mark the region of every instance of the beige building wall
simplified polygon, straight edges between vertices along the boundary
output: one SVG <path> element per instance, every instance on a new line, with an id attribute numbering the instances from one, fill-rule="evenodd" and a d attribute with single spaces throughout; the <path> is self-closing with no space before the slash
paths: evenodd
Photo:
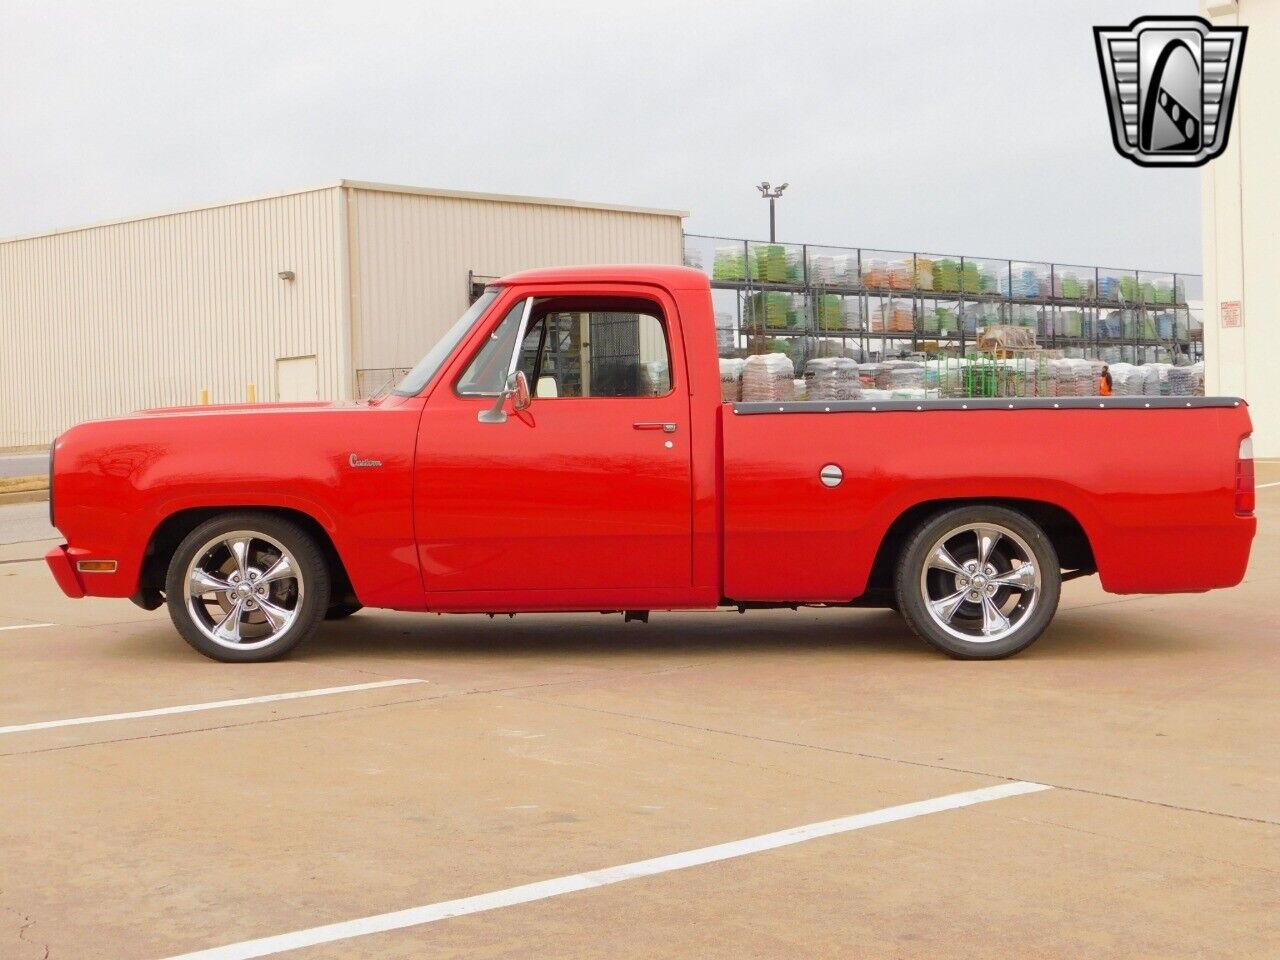
<path id="1" fill-rule="evenodd" d="M 1249 27 L 1228 149 L 1202 169 L 1202 205 L 1204 244 L 1204 325 L 1207 393 L 1244 396 L 1249 402 L 1254 428 L 1255 456 L 1280 459 L 1280 318 L 1277 314 L 1280 250 L 1280 98 L 1280 0 L 1241 0 L 1232 3 L 1202 2 L 1202 13 L 1215 25 Z M 1221 303 L 1240 302 L 1243 325 L 1231 328 L 1222 327 Z"/>
<path id="2" fill-rule="evenodd" d="M 251 384 L 259 401 L 276 398 L 278 361 L 312 357 L 320 395 L 341 396 L 350 376 L 342 291 L 343 211 L 339 187 L 329 187 L 0 242 L 0 448 L 46 443 L 75 422 L 151 407 L 197 403 L 204 389 L 213 403 L 245 401 Z M 294 280 L 280 279 L 280 271 L 293 271 Z"/>
<path id="3" fill-rule="evenodd" d="M 469 306 L 468 271 L 485 279 L 531 268 L 590 264 L 657 263 L 679 265 L 683 257 L 683 211 L 641 209 L 531 198 L 455 193 L 349 182 L 348 209 L 352 239 L 353 363 L 367 384 L 380 378 L 367 372 L 412 366 Z M 655 345 L 644 344 L 645 356 L 656 355 Z"/>
<path id="4" fill-rule="evenodd" d="M 317 188 L 0 241 L 0 448 L 45 444 L 73 423 L 151 407 L 195 404 L 205 390 L 213 404 L 256 400 L 350 399 L 364 383 L 375 387 L 386 375 L 357 376 L 357 369 L 411 367 L 468 306 L 468 270 L 487 278 L 537 266 L 631 262 L 680 264 L 682 257 L 682 213 L 555 200 L 475 194 L 340 181 Z"/>

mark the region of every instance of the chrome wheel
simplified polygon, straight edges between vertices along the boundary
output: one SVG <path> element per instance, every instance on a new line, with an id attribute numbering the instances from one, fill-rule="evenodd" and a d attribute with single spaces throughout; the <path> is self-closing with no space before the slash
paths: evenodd
<path id="1" fill-rule="evenodd" d="M 279 541 L 262 533 L 242 530 L 222 534 L 210 540 L 197 550 L 186 571 L 186 609 L 195 625 L 206 638 L 219 646 L 238 651 L 249 651 L 268 646 L 281 638 L 298 620 L 304 596 L 304 583 L 297 560 Z"/>
<path id="2" fill-rule="evenodd" d="M 1024 539 L 1007 527 L 992 523 L 976 523 L 956 527 L 945 533 L 932 544 L 921 572 L 919 586 L 924 609 L 937 627 L 954 638 L 974 643 L 993 643 L 1007 638 L 1025 624 L 1036 609 L 1042 587 L 1042 579 L 1033 552 Z"/>

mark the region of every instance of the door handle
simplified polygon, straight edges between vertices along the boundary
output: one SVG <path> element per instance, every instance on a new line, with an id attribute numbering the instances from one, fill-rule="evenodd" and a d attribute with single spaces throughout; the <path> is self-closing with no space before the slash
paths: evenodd
<path id="1" fill-rule="evenodd" d="M 673 422 L 635 422 L 632 427 L 637 430 L 659 430 L 668 434 L 676 432 L 677 428 L 677 424 Z"/>

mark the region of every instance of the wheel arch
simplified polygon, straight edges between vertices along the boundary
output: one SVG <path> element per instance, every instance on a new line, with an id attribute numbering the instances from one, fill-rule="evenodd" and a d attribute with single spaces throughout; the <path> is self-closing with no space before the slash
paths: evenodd
<path id="1" fill-rule="evenodd" d="M 1053 545 L 1063 569 L 1095 573 L 1097 568 L 1092 545 L 1084 527 L 1073 513 L 1057 504 L 1040 500 L 1003 497 L 964 497 L 922 501 L 902 511 L 892 522 L 881 539 L 868 579 L 867 592 L 891 591 L 896 563 L 910 533 L 928 518 L 942 511 L 961 507 L 987 505 L 1004 507 L 1022 513 L 1039 526 Z"/>
<path id="2" fill-rule="evenodd" d="M 318 519 L 302 510 L 271 505 L 237 504 L 208 507 L 190 507 L 177 510 L 165 517 L 152 532 L 145 547 L 139 581 L 139 596 L 148 609 L 164 588 L 167 569 L 177 547 L 186 536 L 202 523 L 225 514 L 246 512 L 267 514 L 295 522 L 313 536 L 325 555 L 332 580 L 331 594 L 332 600 L 357 599 L 342 559 L 327 529 Z"/>

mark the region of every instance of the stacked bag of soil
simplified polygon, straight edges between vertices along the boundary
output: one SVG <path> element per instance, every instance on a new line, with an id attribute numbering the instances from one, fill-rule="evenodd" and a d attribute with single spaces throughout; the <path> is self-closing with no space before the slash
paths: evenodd
<path id="1" fill-rule="evenodd" d="M 861 394 L 858 364 L 851 359 L 841 357 L 814 358 L 808 361 L 805 374 L 806 394 L 807 400 L 822 401 L 856 400 Z"/>
<path id="2" fill-rule="evenodd" d="M 1113 394 L 1120 396 L 1158 396 L 1160 392 L 1160 371 L 1153 365 L 1134 365 L 1122 362 L 1109 366 L 1113 384 Z"/>
<path id="3" fill-rule="evenodd" d="M 745 361 L 741 359 L 731 358 L 720 358 L 719 363 L 722 400 L 726 402 L 739 402 L 742 398 L 742 374 Z"/>
<path id="4" fill-rule="evenodd" d="M 1188 366 L 1175 366 L 1169 370 L 1168 379 L 1169 395 L 1182 397 L 1204 395 L 1204 365 L 1202 361 Z"/>
<path id="5" fill-rule="evenodd" d="M 879 389 L 895 391 L 899 390 L 918 389 L 923 390 L 925 386 L 925 368 L 923 363 L 913 361 L 889 360 L 882 363 L 876 377 L 875 387 Z"/>
<path id="6" fill-rule="evenodd" d="M 785 353 L 772 353 L 747 357 L 743 367 L 741 382 L 741 397 L 744 402 L 776 402 L 793 400 L 795 392 L 794 383 L 795 376 L 793 363 Z"/>
<path id="7" fill-rule="evenodd" d="M 1091 361 L 1077 358 L 1055 359 L 1049 361 L 1049 391 L 1051 395 L 1062 397 L 1081 397 L 1097 395 L 1099 391 L 1099 377 L 1095 375 L 1094 367 Z"/>

